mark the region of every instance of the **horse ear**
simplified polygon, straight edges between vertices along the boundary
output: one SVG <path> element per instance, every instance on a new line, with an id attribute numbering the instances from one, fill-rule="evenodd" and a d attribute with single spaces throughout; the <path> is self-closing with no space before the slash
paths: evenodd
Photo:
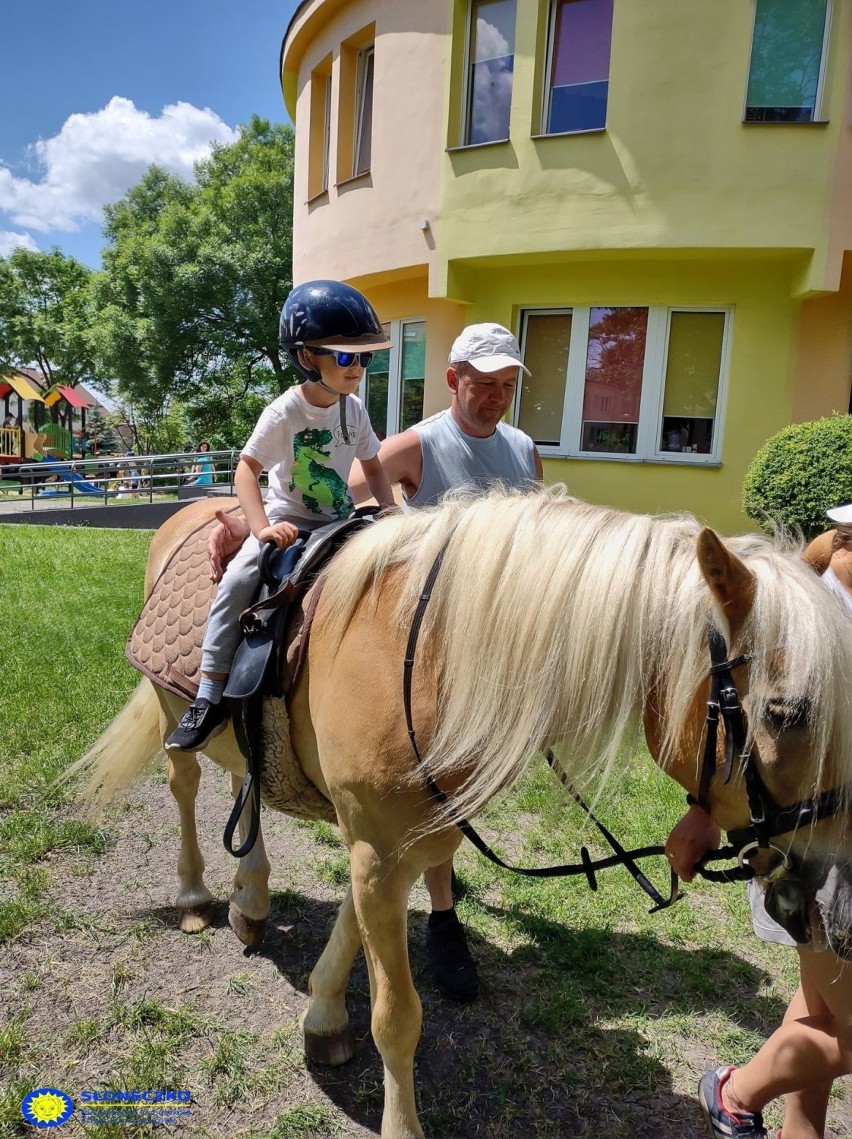
<path id="1" fill-rule="evenodd" d="M 723 609 L 733 632 L 738 628 L 751 609 L 755 594 L 755 578 L 742 561 L 729 552 L 713 530 L 705 527 L 698 536 L 697 551 L 699 566 L 713 594 Z"/>
<path id="2" fill-rule="evenodd" d="M 825 572 L 829 565 L 832 556 L 834 539 L 836 530 L 829 530 L 812 540 L 802 553 L 802 559 L 820 576 Z"/>

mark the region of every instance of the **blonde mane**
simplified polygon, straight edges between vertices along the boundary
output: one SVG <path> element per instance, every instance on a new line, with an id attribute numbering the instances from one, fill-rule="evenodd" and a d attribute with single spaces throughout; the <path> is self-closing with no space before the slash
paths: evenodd
<path id="1" fill-rule="evenodd" d="M 707 627 L 711 620 L 729 640 L 729 627 L 699 568 L 695 551 L 700 524 L 690 515 L 660 517 L 637 515 L 583 503 L 556 486 L 525 495 L 500 489 L 477 499 L 455 494 L 438 507 L 386 519 L 349 543 L 332 565 L 323 596 L 337 646 L 365 591 L 371 604 L 380 604 L 384 576 L 395 567 L 405 567 L 395 619 L 407 630 L 433 560 L 446 543 L 446 553 L 426 613 L 418 647 L 418 661 L 437 661 L 441 677 L 436 731 L 423 757 L 434 778 L 474 769 L 458 798 L 459 809 L 471 814 L 521 774 L 533 753 L 555 744 L 573 780 L 606 780 L 622 743 L 640 728 L 643 709 L 651 689 L 666 712 L 662 762 L 666 761 L 685 728 L 698 687 L 708 676 Z M 724 542 L 756 576 L 754 607 L 730 652 L 751 651 L 749 721 L 756 724 L 771 701 L 808 702 L 812 769 L 803 773 L 803 795 L 819 787 L 828 754 L 844 768 L 830 773 L 841 782 L 852 782 L 852 621 L 789 542 L 747 535 Z"/>

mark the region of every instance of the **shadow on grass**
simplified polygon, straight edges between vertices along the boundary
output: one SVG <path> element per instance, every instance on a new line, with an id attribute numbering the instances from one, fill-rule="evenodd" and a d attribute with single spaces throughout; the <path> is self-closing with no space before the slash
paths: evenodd
<path id="1" fill-rule="evenodd" d="M 509 918 L 528 940 L 508 953 L 471 930 L 468 937 L 482 976 L 482 996 L 471 1005 L 460 1006 L 439 998 L 426 971 L 423 950 L 426 917 L 419 912 L 410 913 L 409 942 L 414 981 L 423 1002 L 423 1032 L 416 1056 L 416 1084 L 424 1128 L 431 1137 L 508 1139 L 519 1134 L 548 1137 L 605 1134 L 612 1139 L 700 1138 L 705 1132 L 695 1100 L 674 1091 L 669 1068 L 641 1027 L 672 1018 L 721 1013 L 762 1035 L 782 1019 L 784 1003 L 760 996 L 767 974 L 732 953 L 712 948 L 685 951 L 646 935 L 567 927 L 516 909 L 491 911 L 496 919 Z M 383 1098 L 381 1062 L 369 1033 L 369 989 L 363 956 L 358 956 L 348 994 L 351 1024 L 358 1043 L 354 1059 L 339 1069 L 310 1068 L 313 1081 L 346 1116 L 362 1126 L 378 1130 Z M 253 952 L 270 961 L 295 989 L 307 993 L 307 977 L 326 944 L 337 912 L 336 904 L 288 890 L 274 892 L 264 945 Z M 683 1045 L 697 1065 L 711 1064 L 716 1041 L 696 1042 L 687 1029 Z M 227 925 L 227 906 L 216 906 L 214 926 Z"/>

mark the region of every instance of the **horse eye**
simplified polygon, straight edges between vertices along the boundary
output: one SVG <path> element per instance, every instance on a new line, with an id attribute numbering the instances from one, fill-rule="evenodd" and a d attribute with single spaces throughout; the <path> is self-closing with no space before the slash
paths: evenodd
<path id="1" fill-rule="evenodd" d="M 778 731 L 790 730 L 806 726 L 809 716 L 810 709 L 808 700 L 804 698 L 792 700 L 779 697 L 770 699 L 767 703 L 763 717 Z"/>

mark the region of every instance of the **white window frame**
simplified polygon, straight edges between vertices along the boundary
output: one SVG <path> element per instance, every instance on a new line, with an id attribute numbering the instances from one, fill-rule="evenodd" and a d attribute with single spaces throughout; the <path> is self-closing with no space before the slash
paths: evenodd
<path id="1" fill-rule="evenodd" d="M 470 118 L 472 107 L 473 75 L 472 77 L 473 56 L 472 33 L 474 0 L 468 0 L 466 18 L 464 61 L 463 66 L 464 96 L 462 102 L 461 142 L 463 146 L 476 145 L 469 142 L 470 129 L 471 125 Z"/>
<path id="2" fill-rule="evenodd" d="M 555 40 L 555 32 L 557 20 L 557 10 L 560 0 L 550 0 L 549 9 L 548 43 L 545 61 L 543 100 L 541 112 L 540 135 L 549 135 L 548 127 L 550 116 L 553 88 L 551 83 Z"/>
<path id="3" fill-rule="evenodd" d="M 826 13 L 819 74 L 815 96 L 815 101 L 813 117 L 810 123 L 827 122 L 823 115 L 823 102 L 833 9 L 834 0 L 826 0 Z M 751 72 L 752 55 L 754 48 L 754 38 L 757 16 L 757 4 L 755 0 L 752 27 L 748 66 L 746 73 L 746 81 L 743 99 L 742 121 L 750 125 L 763 126 L 785 125 L 774 120 L 766 122 L 747 120 L 748 105 L 748 89 Z M 786 125 L 809 125 L 804 123 Z"/>
<path id="4" fill-rule="evenodd" d="M 375 43 L 370 43 L 359 50 L 357 58 L 356 75 L 356 127 L 354 137 L 354 147 L 352 168 L 354 177 L 369 173 L 372 165 L 372 146 L 370 163 L 362 169 L 358 167 L 363 133 L 366 87 L 366 78 L 368 70 L 368 60 L 372 58 L 373 76 L 373 83 L 371 105 L 371 130 L 372 126 L 375 88 Z"/>
<path id="5" fill-rule="evenodd" d="M 655 462 L 693 466 L 716 466 L 720 464 L 723 450 L 724 410 L 726 406 L 734 307 L 730 305 L 655 305 L 637 302 L 622 302 L 616 305 L 598 302 L 593 305 L 522 308 L 519 335 L 523 353 L 525 349 L 528 316 L 572 314 L 572 321 L 564 393 L 560 440 L 558 444 L 537 444 L 543 457 L 574 458 L 611 462 Z M 649 311 L 635 454 L 581 450 L 586 363 L 591 309 L 600 307 L 634 307 Z M 672 314 L 681 312 L 723 313 L 725 318 L 720 359 L 720 369 L 711 451 L 705 454 L 694 452 L 667 452 L 660 449 L 665 378 Z M 519 384 L 512 410 L 511 422 L 519 427 L 523 384 Z"/>
<path id="6" fill-rule="evenodd" d="M 389 349 L 387 414 L 385 426 L 373 424 L 374 429 L 384 430 L 386 436 L 398 434 L 401 429 L 400 425 L 403 383 L 402 374 L 402 354 L 405 326 L 419 323 L 426 324 L 426 317 L 408 317 L 384 322 L 390 326 L 389 338 L 393 346 Z M 359 398 L 367 405 L 368 370 L 362 380 L 358 390 Z"/>

